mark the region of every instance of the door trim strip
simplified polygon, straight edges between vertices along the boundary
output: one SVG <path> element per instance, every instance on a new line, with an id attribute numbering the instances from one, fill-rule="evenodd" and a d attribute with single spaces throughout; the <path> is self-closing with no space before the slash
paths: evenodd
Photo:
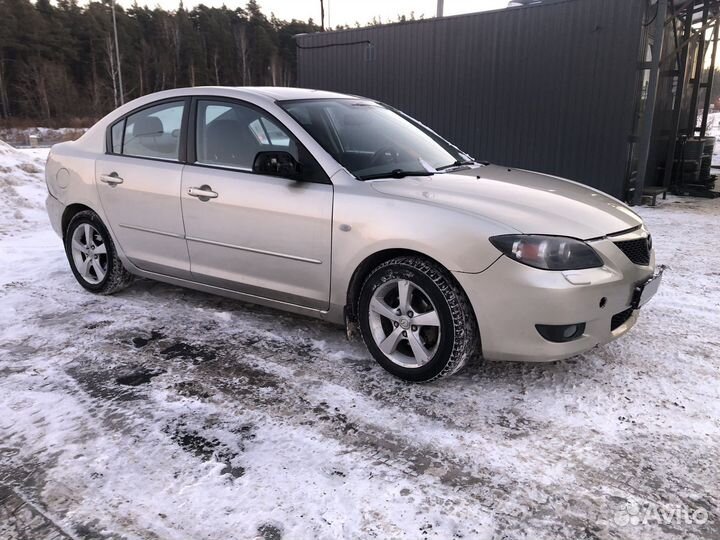
<path id="1" fill-rule="evenodd" d="M 241 246 L 194 237 L 187 236 L 185 240 L 233 249 L 271 256 L 308 263 L 313 264 L 322 264 L 322 261 L 315 259 L 308 258 L 292 255 L 276 252 Z"/>
<path id="2" fill-rule="evenodd" d="M 125 224 L 119 224 L 120 227 L 123 228 L 145 232 L 159 235 L 181 239 L 185 239 L 184 235 L 162 231 L 154 229 L 137 226 Z"/>

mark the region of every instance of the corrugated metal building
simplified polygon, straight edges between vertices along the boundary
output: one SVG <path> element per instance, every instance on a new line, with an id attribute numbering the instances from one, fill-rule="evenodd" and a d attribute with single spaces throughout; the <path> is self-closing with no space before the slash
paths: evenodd
<path id="1" fill-rule="evenodd" d="M 533 6 L 349 30 L 297 36 L 299 86 L 367 96 L 395 106 L 423 122 L 477 158 L 505 165 L 542 171 L 577 180 L 627 200 L 638 199 L 647 175 L 647 186 L 656 183 L 656 165 L 646 174 L 655 105 L 665 21 L 678 2 L 688 4 L 687 0 L 556 0 Z M 663 154 L 656 137 L 653 141 L 656 156 Z M 654 35 L 662 36 L 653 52 Z M 703 0 L 689 0 L 693 5 Z"/>

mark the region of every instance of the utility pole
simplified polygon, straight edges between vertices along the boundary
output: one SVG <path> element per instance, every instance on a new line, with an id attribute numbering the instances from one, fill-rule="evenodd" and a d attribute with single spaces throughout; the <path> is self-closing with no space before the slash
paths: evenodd
<path id="1" fill-rule="evenodd" d="M 437 0 L 437 12 L 436 16 L 439 18 L 443 17 L 444 4 L 444 0 Z"/>
<path id="2" fill-rule="evenodd" d="M 122 75 L 120 58 L 117 27 L 116 21 L 115 6 L 115 0 L 112 0 L 112 14 L 114 33 L 115 48 L 117 64 L 120 100 L 120 104 L 123 105 L 124 103 L 124 95 L 122 79 Z"/>
<path id="3" fill-rule="evenodd" d="M 324 31 L 325 28 L 324 25 L 325 14 L 324 9 L 324 1 L 322 0 L 320 0 L 321 14 L 321 31 Z"/>

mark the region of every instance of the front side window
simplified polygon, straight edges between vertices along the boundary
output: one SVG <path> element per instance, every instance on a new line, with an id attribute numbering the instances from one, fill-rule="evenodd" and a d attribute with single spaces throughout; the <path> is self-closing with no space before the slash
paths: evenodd
<path id="1" fill-rule="evenodd" d="M 184 101 L 162 104 L 144 109 L 126 118 L 122 149 L 122 155 L 171 160 L 179 160 L 179 152 L 180 138 L 184 108 Z M 113 126 L 113 148 L 115 149 L 115 130 Z"/>
<path id="2" fill-rule="evenodd" d="M 259 110 L 239 103 L 205 100 L 199 100 L 197 106 L 196 129 L 196 160 L 198 164 L 229 167 L 251 172 L 258 152 L 288 152 L 301 166 L 303 180 L 320 181 L 324 175 L 315 161 L 287 130 Z"/>
<path id="3" fill-rule="evenodd" d="M 250 123 L 249 127 L 255 136 L 259 144 L 266 146 L 289 147 L 290 143 L 290 139 L 286 133 L 267 118 L 262 117 Z"/>
<path id="4" fill-rule="evenodd" d="M 426 174 L 453 166 L 473 162 L 471 158 L 443 139 L 388 107 L 369 100 L 344 98 L 338 99 L 317 99 L 279 103 L 326 151 L 358 178 L 365 179 L 388 176 L 399 171 L 410 173 Z"/>

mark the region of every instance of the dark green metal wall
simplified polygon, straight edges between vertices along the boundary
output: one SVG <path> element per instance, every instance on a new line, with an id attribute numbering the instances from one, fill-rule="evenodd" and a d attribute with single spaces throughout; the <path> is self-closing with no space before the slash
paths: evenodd
<path id="1" fill-rule="evenodd" d="M 297 36 L 299 86 L 356 94 L 380 100 L 401 109 L 425 123 L 475 157 L 510 166 L 537 170 L 573 179 L 623 198 L 629 158 L 629 139 L 638 98 L 638 63 L 646 0 L 563 0 L 548 4 L 345 31 Z"/>

